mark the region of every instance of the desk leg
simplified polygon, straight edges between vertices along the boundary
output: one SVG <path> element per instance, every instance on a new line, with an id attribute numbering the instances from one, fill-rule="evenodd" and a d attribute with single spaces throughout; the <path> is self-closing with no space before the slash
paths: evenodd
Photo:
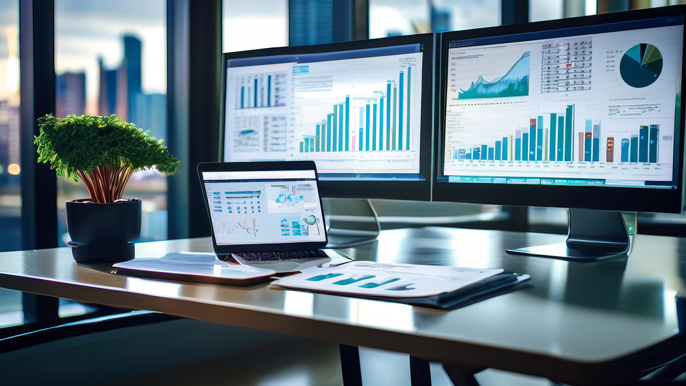
<path id="1" fill-rule="evenodd" d="M 361 366 L 360 363 L 359 348 L 354 346 L 340 345 L 341 366 L 343 378 L 343 386 L 362 386 Z"/>
<path id="2" fill-rule="evenodd" d="M 472 369 L 459 366 L 451 365 L 444 365 L 443 366 L 449 377 L 455 386 L 480 386 L 474 375 L 484 369 Z"/>
<path id="3" fill-rule="evenodd" d="M 40 326 L 51 325 L 56 325 L 59 321 L 59 317 L 58 313 L 59 309 L 59 299 L 57 298 L 27 293 L 22 293 L 22 304 L 25 324 L 39 324 Z"/>
<path id="4" fill-rule="evenodd" d="M 412 386 L 431 386 L 431 379 L 430 366 L 429 361 L 416 357 L 410 356 L 410 361 L 411 383 Z"/>

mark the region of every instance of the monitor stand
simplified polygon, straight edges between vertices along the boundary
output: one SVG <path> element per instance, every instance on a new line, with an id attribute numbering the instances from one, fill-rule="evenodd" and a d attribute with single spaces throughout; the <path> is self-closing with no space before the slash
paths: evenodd
<path id="1" fill-rule="evenodd" d="M 627 255 L 631 246 L 631 240 L 623 214 L 619 212 L 582 209 L 569 209 L 568 219 L 569 227 L 567 240 L 563 243 L 505 250 L 510 254 L 537 256 L 577 261 L 594 261 Z"/>
<path id="2" fill-rule="evenodd" d="M 376 212 L 368 199 L 323 198 L 323 204 L 326 217 L 326 224 L 329 243 L 327 244 L 327 248 L 347 248 L 373 242 L 377 239 L 381 229 Z"/>

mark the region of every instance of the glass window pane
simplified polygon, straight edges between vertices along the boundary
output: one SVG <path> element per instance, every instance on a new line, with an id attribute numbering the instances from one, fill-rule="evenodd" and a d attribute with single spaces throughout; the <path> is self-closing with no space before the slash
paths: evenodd
<path id="1" fill-rule="evenodd" d="M 0 288 L 0 328 L 8 327 L 23 324 L 24 318 L 22 308 L 22 293 L 18 291 Z"/>
<path id="2" fill-rule="evenodd" d="M 529 21 L 533 22 L 540 21 L 582 16 L 595 15 L 597 12 L 597 0 L 530 0 L 529 13 Z"/>
<path id="3" fill-rule="evenodd" d="M 19 13 L 17 0 L 0 0 L 0 236 L 0 251 L 16 250 L 21 249 L 21 182 L 19 107 L 20 98 L 19 87 L 19 66 L 18 33 Z"/>
<path id="4" fill-rule="evenodd" d="M 151 135 L 158 139 L 165 139 L 166 132 L 166 0 L 120 0 L 116 1 L 56 0 L 55 5 L 55 26 L 56 105 L 58 117 L 63 117 L 68 114 L 117 115 L 145 130 L 151 130 Z M 135 173 L 130 180 L 123 196 L 143 199 L 143 211 L 141 236 L 138 241 L 160 240 L 167 238 L 166 177 L 153 171 L 148 170 Z M 58 230 L 61 241 L 68 241 L 66 222 L 65 201 L 89 196 L 83 183 L 58 178 Z"/>
<path id="5" fill-rule="evenodd" d="M 265 0 L 255 1 L 233 0 L 223 0 L 223 17 L 222 21 L 223 37 L 223 52 L 230 52 L 272 47 L 288 46 L 288 0 Z"/>
<path id="6" fill-rule="evenodd" d="M 369 18 L 370 38 L 376 38 L 434 32 L 442 32 L 477 28 L 501 25 L 501 0 L 437 0 L 433 1 L 425 0 L 369 0 L 370 13 Z"/>

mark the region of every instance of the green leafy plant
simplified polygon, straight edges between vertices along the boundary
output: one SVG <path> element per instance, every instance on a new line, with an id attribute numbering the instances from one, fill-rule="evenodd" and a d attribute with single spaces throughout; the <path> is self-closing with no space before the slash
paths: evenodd
<path id="1" fill-rule="evenodd" d="M 149 131 L 144 132 L 133 124 L 126 122 L 114 115 L 107 117 L 84 115 L 80 116 L 70 115 L 62 119 L 47 115 L 38 120 L 41 134 L 33 141 L 38 147 L 38 162 L 49 163 L 52 170 L 56 170 L 57 176 L 82 180 L 88 189 L 92 202 L 101 203 L 111 203 L 121 199 L 125 187 L 132 174 L 136 171 L 154 167 L 163 174 L 170 175 L 175 173 L 180 163 L 177 159 L 170 155 L 166 147 L 159 141 L 149 136 Z"/>

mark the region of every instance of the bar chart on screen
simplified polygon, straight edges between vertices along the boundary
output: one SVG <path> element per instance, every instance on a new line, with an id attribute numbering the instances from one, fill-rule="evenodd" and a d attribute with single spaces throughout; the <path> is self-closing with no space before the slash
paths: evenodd
<path id="1" fill-rule="evenodd" d="M 293 85 L 294 91 L 291 105 L 291 122 L 294 138 L 291 150 L 296 158 L 317 160 L 320 170 L 334 172 L 346 172 L 383 170 L 388 171 L 391 159 L 398 173 L 419 171 L 418 155 L 421 117 L 421 68 L 420 53 L 382 57 L 352 59 L 344 61 L 312 63 L 293 66 Z"/>
<path id="2" fill-rule="evenodd" d="M 446 134 L 446 147 L 445 170 L 458 175 L 483 175 L 486 169 L 493 176 L 515 175 L 524 177 L 543 174 L 552 177 L 598 178 L 611 173 L 626 180 L 643 178 L 647 175 L 658 180 L 669 177 L 672 160 L 673 139 L 671 135 L 660 135 L 660 119 L 652 118 L 614 119 L 597 119 L 585 109 L 581 112 L 576 104 L 560 105 L 556 112 L 548 111 L 528 114 L 528 119 L 510 119 L 506 113 L 500 121 L 494 117 L 492 122 L 477 124 L 465 115 L 460 115 L 461 104 L 452 104 L 448 120 L 454 120 Z M 511 111 L 517 111 L 517 104 L 513 102 Z"/>
<path id="3" fill-rule="evenodd" d="M 280 107 L 286 106 L 287 87 L 286 82 L 287 72 L 268 72 L 264 73 L 248 74 L 237 76 L 235 80 L 235 109 L 252 109 L 257 108 Z"/>

